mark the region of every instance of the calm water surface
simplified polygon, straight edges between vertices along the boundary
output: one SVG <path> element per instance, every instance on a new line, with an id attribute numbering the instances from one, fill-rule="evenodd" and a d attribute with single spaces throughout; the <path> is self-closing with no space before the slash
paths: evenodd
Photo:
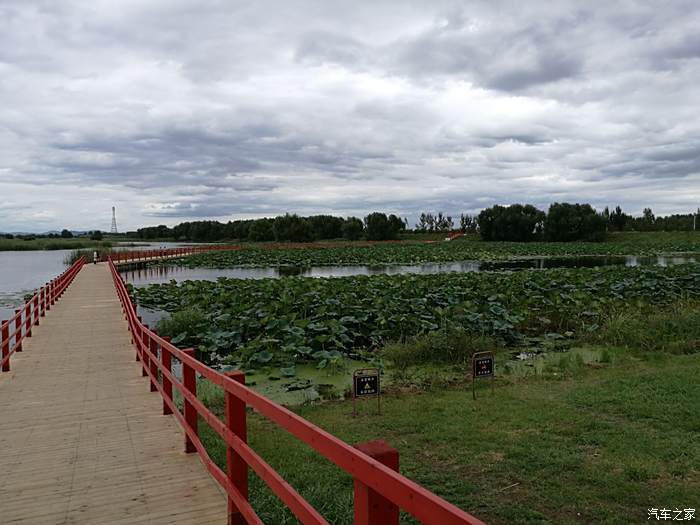
<path id="1" fill-rule="evenodd" d="M 292 267 L 236 267 L 223 269 L 201 268 L 192 268 L 173 266 L 153 266 L 121 272 L 126 281 L 136 286 L 145 286 L 151 284 L 166 283 L 172 280 L 180 281 L 189 280 L 215 280 L 221 277 L 244 279 L 278 278 L 291 276 L 314 277 L 344 277 L 362 275 L 369 275 L 428 274 L 518 270 L 523 269 L 546 269 L 568 267 L 594 267 L 615 265 L 632 267 L 639 266 L 668 266 L 698 261 L 692 256 L 671 256 L 645 257 L 630 256 L 626 257 L 610 257 L 554 258 L 536 258 L 497 262 L 486 262 L 470 261 L 443 263 L 430 263 L 414 265 L 377 265 Z"/>
<path id="2" fill-rule="evenodd" d="M 65 259 L 69 257 L 73 250 L 39 250 L 35 251 L 0 251 L 0 320 L 8 319 L 14 313 L 14 309 L 24 304 L 24 294 L 31 294 L 37 289 L 63 272 L 67 267 L 64 263 Z M 173 247 L 185 245 L 183 243 L 143 243 L 143 246 L 116 248 L 127 250 L 152 249 L 159 247 Z"/>
<path id="3" fill-rule="evenodd" d="M 0 251 L 0 319 L 6 319 L 14 314 L 14 309 L 24 304 L 23 295 L 29 294 L 63 272 L 66 267 L 63 261 L 70 254 L 72 250 L 57 250 L 53 251 Z"/>

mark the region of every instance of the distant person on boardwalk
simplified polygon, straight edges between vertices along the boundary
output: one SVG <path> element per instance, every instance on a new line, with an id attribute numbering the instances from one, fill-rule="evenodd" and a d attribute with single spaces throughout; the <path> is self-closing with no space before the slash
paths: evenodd
<path id="1" fill-rule="evenodd" d="M 98 260 L 98 252 L 95 250 L 93 253 L 93 264 L 97 264 Z"/>

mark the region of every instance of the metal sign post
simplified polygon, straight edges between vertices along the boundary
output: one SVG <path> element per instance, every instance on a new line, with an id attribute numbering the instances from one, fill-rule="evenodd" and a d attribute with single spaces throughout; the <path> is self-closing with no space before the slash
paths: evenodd
<path id="1" fill-rule="evenodd" d="M 472 387 L 473 399 L 476 400 L 476 389 L 475 387 L 477 378 L 482 378 L 491 377 L 491 384 L 492 396 L 495 389 L 495 358 L 493 352 L 478 352 L 472 355 Z"/>
<path id="2" fill-rule="evenodd" d="M 353 372 L 352 390 L 353 402 L 353 417 L 356 417 L 356 402 L 358 398 L 373 397 L 377 397 L 377 404 L 378 414 L 381 414 L 381 404 L 380 375 L 379 369 L 373 368 L 359 369 Z"/>

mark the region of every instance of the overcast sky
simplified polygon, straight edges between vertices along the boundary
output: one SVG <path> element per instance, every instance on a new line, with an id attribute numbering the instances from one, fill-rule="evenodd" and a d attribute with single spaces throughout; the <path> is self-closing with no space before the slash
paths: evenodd
<path id="1" fill-rule="evenodd" d="M 0 231 L 40 231 L 59 228 L 110 229 L 110 207 L 115 204 L 120 229 L 206 218 L 227 219 L 275 215 L 283 212 L 361 215 L 373 210 L 398 213 L 412 222 L 420 211 L 473 212 L 496 203 L 531 202 L 544 208 L 553 201 L 591 202 L 596 207 L 619 204 L 631 214 L 651 205 L 656 213 L 687 212 L 700 206 L 700 5 L 699 1 L 518 1 L 448 2 L 371 1 L 95 0 L 0 0 Z"/>

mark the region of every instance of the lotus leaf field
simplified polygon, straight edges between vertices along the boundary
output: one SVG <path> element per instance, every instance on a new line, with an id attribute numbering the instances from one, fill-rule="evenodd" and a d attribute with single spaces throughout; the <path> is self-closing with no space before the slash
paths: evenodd
<path id="1" fill-rule="evenodd" d="M 296 247 L 284 246 L 246 245 L 240 250 L 210 252 L 166 263 L 192 267 L 225 268 L 239 266 L 292 266 L 299 267 L 333 265 L 377 265 L 434 263 L 472 260 L 477 261 L 499 261 L 522 257 L 622 256 L 627 255 L 652 256 L 676 253 L 700 253 L 700 235 L 693 232 L 656 232 L 611 234 L 607 242 L 546 243 L 484 242 L 471 238 L 461 238 L 451 242 L 430 243 L 415 242 L 344 245 L 318 243 Z"/>
<path id="2" fill-rule="evenodd" d="M 355 355 L 375 349 L 390 341 L 403 341 L 438 330 L 458 330 L 477 337 L 487 336 L 506 346 L 518 347 L 544 341 L 572 338 L 597 332 L 607 313 L 617 308 L 661 305 L 700 296 L 700 264 L 685 264 L 673 267 L 607 267 L 492 273 L 379 276 L 317 279 L 292 277 L 283 279 L 196 281 L 174 282 L 131 289 L 140 306 L 169 311 L 178 322 L 169 323 L 175 342 L 196 346 L 207 359 L 224 358 L 226 362 L 246 368 L 276 364 L 292 375 L 295 362 L 314 362 L 323 367 L 344 355 Z"/>

